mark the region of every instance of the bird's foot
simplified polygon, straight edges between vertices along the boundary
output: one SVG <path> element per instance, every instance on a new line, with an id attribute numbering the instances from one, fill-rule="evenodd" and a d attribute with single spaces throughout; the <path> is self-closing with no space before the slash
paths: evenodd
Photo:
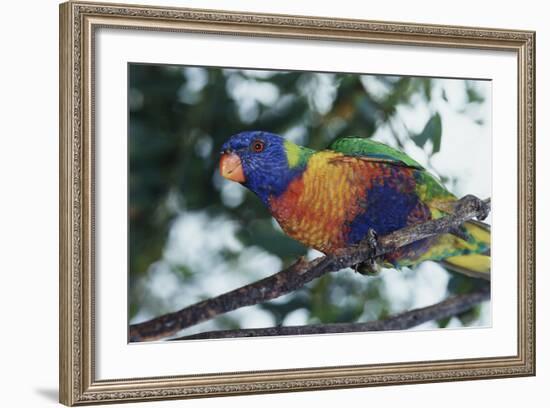
<path id="1" fill-rule="evenodd" d="M 375 261 L 372 261 L 368 260 L 370 261 L 365 261 L 355 265 L 354 268 L 355 272 L 362 274 L 360 275 L 369 276 L 376 276 L 380 273 L 380 269 L 378 265 Z"/>
<path id="2" fill-rule="evenodd" d="M 374 229 L 370 228 L 368 229 L 367 236 L 361 241 L 360 245 L 366 245 L 370 249 L 370 253 L 374 254 L 364 261 L 354 266 L 354 270 L 359 273 L 363 275 L 370 276 L 374 276 L 378 274 L 380 270 L 379 266 L 374 255 L 377 252 L 378 248 L 377 234 Z"/>
<path id="3" fill-rule="evenodd" d="M 366 235 L 365 241 L 369 247 L 372 251 L 374 254 L 378 249 L 378 236 L 376 232 L 373 228 L 369 228 L 367 232 L 367 237 Z"/>

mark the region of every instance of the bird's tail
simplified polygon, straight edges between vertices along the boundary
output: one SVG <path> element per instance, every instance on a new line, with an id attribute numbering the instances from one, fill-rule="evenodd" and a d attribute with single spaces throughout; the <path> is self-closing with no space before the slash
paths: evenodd
<path id="1" fill-rule="evenodd" d="M 448 269 L 476 278 L 490 279 L 491 262 L 490 257 L 490 225 L 477 221 L 467 221 L 463 226 L 452 233 L 447 233 L 412 244 L 391 255 L 395 258 L 391 261 L 394 267 L 407 266 L 411 267 L 428 260 L 439 262 Z"/>
<path id="2" fill-rule="evenodd" d="M 470 276 L 489 280 L 491 268 L 490 249 L 491 237 L 489 225 L 478 221 L 469 221 L 464 224 L 464 228 L 467 233 L 466 240 L 453 236 L 456 246 L 466 252 L 463 254 L 444 258 L 438 261 L 448 269 Z"/>

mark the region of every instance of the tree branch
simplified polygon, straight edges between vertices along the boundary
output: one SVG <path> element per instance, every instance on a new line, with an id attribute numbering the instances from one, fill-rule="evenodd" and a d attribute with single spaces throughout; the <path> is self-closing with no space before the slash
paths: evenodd
<path id="1" fill-rule="evenodd" d="M 318 334 L 341 333 L 392 330 L 405 330 L 427 322 L 455 316 L 468 310 L 477 304 L 490 298 L 490 289 L 488 284 L 487 287 L 471 293 L 454 296 L 436 304 L 430 306 L 409 311 L 382 320 L 360 323 L 341 323 L 295 326 L 284 326 L 229 330 L 219 330 L 194 334 L 171 339 L 172 340 L 207 339 L 266 336 L 289 335 Z"/>
<path id="2" fill-rule="evenodd" d="M 287 268 L 271 276 L 218 296 L 195 304 L 175 312 L 163 315 L 142 323 L 131 325 L 129 331 L 129 340 L 133 342 L 138 341 L 155 340 L 168 337 L 183 329 L 236 309 L 268 301 L 300 288 L 310 281 L 328 273 L 340 270 L 394 251 L 399 248 L 425 238 L 452 231 L 465 222 L 476 217 L 483 219 L 490 210 L 490 199 L 483 201 L 473 196 L 466 196 L 457 202 L 454 213 L 441 218 L 401 229 L 379 238 L 375 247 L 367 244 L 341 249 L 332 254 L 320 257 L 308 262 L 301 258 Z"/>

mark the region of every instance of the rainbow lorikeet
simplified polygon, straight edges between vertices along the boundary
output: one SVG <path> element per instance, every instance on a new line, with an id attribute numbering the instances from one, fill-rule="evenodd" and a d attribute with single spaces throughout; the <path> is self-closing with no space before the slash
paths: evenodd
<path id="1" fill-rule="evenodd" d="M 219 171 L 223 177 L 241 183 L 256 194 L 265 205 L 287 235 L 308 246 L 328 254 L 340 248 L 356 245 L 374 231 L 380 236 L 410 225 L 438 218 L 452 211 L 456 197 L 418 163 L 404 153 L 381 143 L 364 138 L 347 137 L 335 140 L 326 150 L 316 151 L 293 143 L 276 134 L 260 131 L 249 131 L 234 135 L 223 145 Z M 451 268 L 473 276 L 487 277 L 490 271 L 490 231 L 487 225 L 477 221 L 464 223 L 459 233 L 448 233 L 413 243 L 385 256 L 380 262 L 383 266 L 392 267 L 413 266 L 425 260 L 441 261 Z"/>

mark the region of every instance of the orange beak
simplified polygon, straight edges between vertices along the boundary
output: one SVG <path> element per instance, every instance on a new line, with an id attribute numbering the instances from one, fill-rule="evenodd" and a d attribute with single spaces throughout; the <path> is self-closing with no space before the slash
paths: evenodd
<path id="1" fill-rule="evenodd" d="M 245 182 L 245 177 L 243 172 L 242 165 L 241 161 L 238 155 L 234 153 L 223 153 L 220 160 L 220 173 L 224 178 L 241 183 Z"/>

